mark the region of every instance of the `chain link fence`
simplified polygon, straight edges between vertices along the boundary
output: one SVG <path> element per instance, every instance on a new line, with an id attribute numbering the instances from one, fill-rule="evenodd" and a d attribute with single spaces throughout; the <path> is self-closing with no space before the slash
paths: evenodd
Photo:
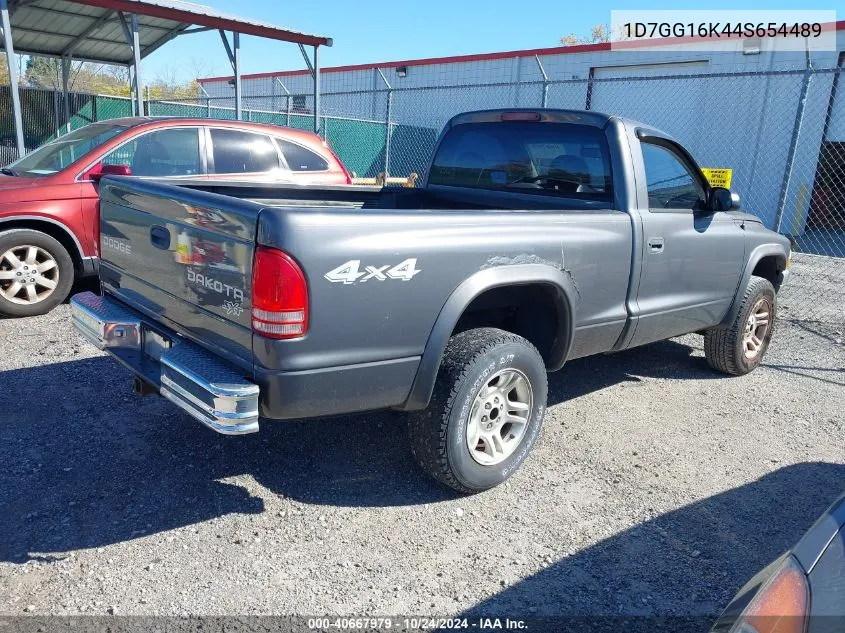
<path id="1" fill-rule="evenodd" d="M 62 91 L 30 88 L 21 88 L 20 93 L 24 127 L 24 139 L 26 150 L 30 151 L 63 134 L 93 122 L 133 115 L 132 101 L 127 98 L 81 93 L 68 93 L 67 110 Z M 0 86 L 0 166 L 7 164 L 17 158 L 14 123 L 11 101 L 11 92 L 9 86 Z"/>
<path id="2" fill-rule="evenodd" d="M 782 292 L 784 315 L 792 319 L 832 323 L 832 334 L 843 329 L 842 305 L 845 299 L 845 95 L 841 68 L 775 71 L 626 75 L 624 69 L 584 79 L 435 86 L 390 89 L 368 81 L 358 89 L 321 94 L 320 131 L 350 171 L 361 177 L 423 175 L 443 126 L 455 113 L 490 108 L 542 107 L 593 110 L 637 119 L 672 134 L 690 150 L 702 167 L 732 169 L 731 189 L 741 195 L 744 209 L 758 216 L 768 226 L 791 238 L 795 254 L 791 280 Z M 65 117 L 62 97 L 54 92 L 25 89 L 23 93 L 27 147 L 35 147 L 67 129 L 92 121 L 131 115 L 132 105 L 128 99 L 71 94 L 71 118 Z M 313 130 L 313 94 L 246 95 L 242 102 L 244 120 Z M 149 115 L 235 119 L 234 98 L 205 96 L 190 100 L 146 102 Z M 14 154 L 14 135 L 6 88 L 0 88 L 0 164 L 4 163 L 4 152 Z"/>

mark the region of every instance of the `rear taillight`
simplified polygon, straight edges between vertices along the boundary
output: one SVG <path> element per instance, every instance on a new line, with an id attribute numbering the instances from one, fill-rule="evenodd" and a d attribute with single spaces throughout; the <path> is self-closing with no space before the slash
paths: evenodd
<path id="1" fill-rule="evenodd" d="M 259 246 L 255 252 L 252 282 L 252 327 L 254 332 L 264 337 L 276 339 L 286 339 L 302 337 L 307 333 L 308 323 L 308 290 L 305 277 L 301 269 L 293 259 L 280 250 Z"/>

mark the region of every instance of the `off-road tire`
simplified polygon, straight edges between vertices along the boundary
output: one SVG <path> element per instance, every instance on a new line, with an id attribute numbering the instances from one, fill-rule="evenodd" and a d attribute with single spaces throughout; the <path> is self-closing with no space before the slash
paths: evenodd
<path id="1" fill-rule="evenodd" d="M 39 231 L 27 229 L 11 229 L 0 233 L 0 257 L 8 250 L 23 245 L 32 245 L 44 250 L 55 260 L 58 270 L 58 276 L 57 285 L 49 296 L 36 303 L 23 304 L 12 302 L 0 293 L 0 315 L 11 317 L 27 317 L 45 314 L 50 311 L 66 299 L 72 288 L 75 276 L 74 265 L 70 255 L 64 246 L 54 238 Z M 0 280 L 0 285 L 8 282 Z M 0 268 L 4 263 L 0 262 Z"/>
<path id="2" fill-rule="evenodd" d="M 462 493 L 473 494 L 492 488 L 511 476 L 525 460 L 539 435 L 547 401 L 547 373 L 542 357 L 532 344 L 520 336 L 495 328 L 479 328 L 461 332 L 451 338 L 445 351 L 428 408 L 410 415 L 408 422 L 411 449 L 420 466 L 440 482 Z M 531 387 L 533 400 L 524 434 L 512 454 L 500 463 L 490 466 L 480 464 L 471 456 L 466 437 L 470 408 L 485 381 L 500 371 L 509 367 L 522 373 Z"/>
<path id="3" fill-rule="evenodd" d="M 704 334 L 704 349 L 707 362 L 716 371 L 736 376 L 748 374 L 759 365 L 766 352 L 774 330 L 776 311 L 776 293 L 772 284 L 764 278 L 751 276 L 742 298 L 739 310 L 732 324 L 709 329 Z M 770 306 L 769 327 L 762 341 L 762 346 L 754 358 L 748 358 L 745 353 L 743 338 L 747 322 L 753 309 L 761 299 L 768 301 Z"/>

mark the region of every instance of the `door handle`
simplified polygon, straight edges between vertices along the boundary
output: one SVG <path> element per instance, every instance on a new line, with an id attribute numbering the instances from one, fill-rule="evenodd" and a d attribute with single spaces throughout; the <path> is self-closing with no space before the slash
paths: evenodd
<path id="1" fill-rule="evenodd" d="M 170 246 L 171 236 L 168 229 L 159 225 L 153 225 L 150 230 L 150 240 L 153 246 L 162 250 L 168 250 Z"/>
<path id="2" fill-rule="evenodd" d="M 663 252 L 664 246 L 664 239 L 661 237 L 653 237 L 648 240 L 648 245 L 650 252 L 655 253 L 659 253 Z"/>

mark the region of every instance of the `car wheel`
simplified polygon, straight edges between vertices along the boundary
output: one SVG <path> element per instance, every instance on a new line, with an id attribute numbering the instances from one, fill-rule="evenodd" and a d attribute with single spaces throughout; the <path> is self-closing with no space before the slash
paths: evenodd
<path id="1" fill-rule="evenodd" d="M 451 338 L 445 351 L 428 409 L 409 415 L 409 434 L 412 451 L 420 465 L 438 481 L 463 493 L 476 493 L 496 486 L 512 475 L 525 460 L 539 435 L 547 399 L 547 375 L 542 357 L 530 342 L 512 333 L 492 328 L 478 328 L 459 333 Z"/>
<path id="2" fill-rule="evenodd" d="M 74 280 L 74 268 L 72 259 L 62 244 L 52 237 L 42 232 L 26 229 L 13 229 L 0 233 L 0 314 L 13 317 L 28 317 L 47 313 L 64 300 L 71 290 Z"/>
<path id="3" fill-rule="evenodd" d="M 773 286 L 768 280 L 758 277 L 751 277 L 742 299 L 739 311 L 733 323 L 728 327 L 713 328 L 706 331 L 704 337 L 704 347 L 706 360 L 714 370 L 733 375 L 744 375 L 754 370 L 760 363 L 767 350 L 773 333 L 776 313 L 776 294 Z"/>

